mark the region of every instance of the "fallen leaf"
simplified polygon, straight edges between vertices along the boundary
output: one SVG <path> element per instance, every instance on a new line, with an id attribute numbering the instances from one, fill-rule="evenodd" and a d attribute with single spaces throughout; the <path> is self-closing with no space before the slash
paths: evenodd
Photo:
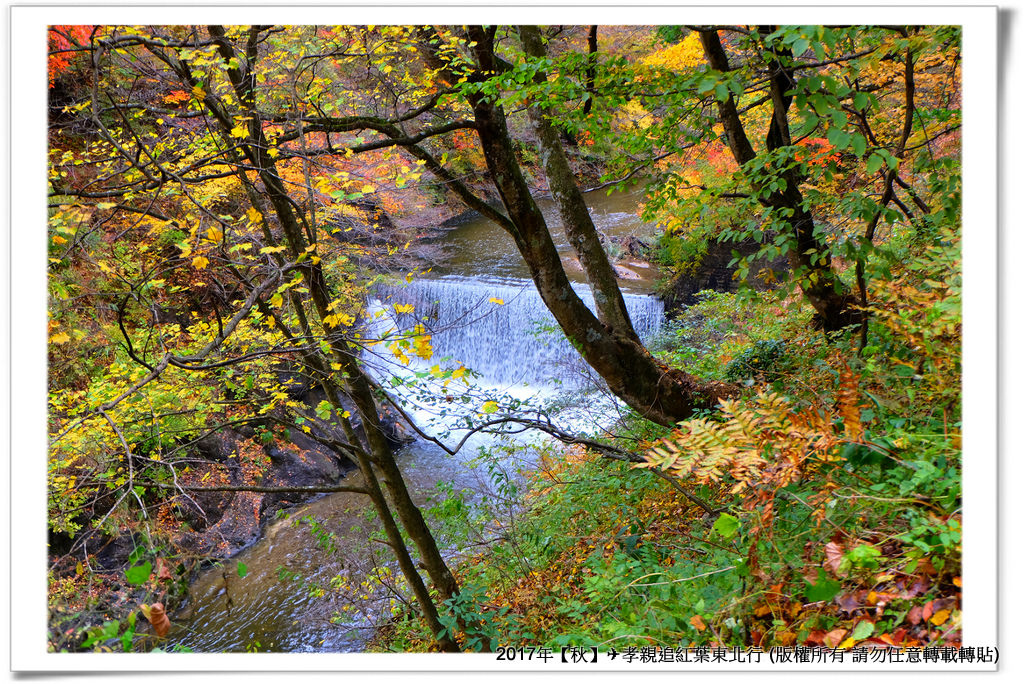
<path id="1" fill-rule="evenodd" d="M 703 619 L 700 615 L 695 615 L 689 619 L 689 623 L 696 629 L 701 632 L 705 631 L 707 628 L 707 626 Z"/>
<path id="2" fill-rule="evenodd" d="M 948 620 L 950 614 L 950 610 L 944 609 L 937 612 L 931 617 L 930 622 L 935 625 L 939 626 L 943 624 Z"/>
<path id="3" fill-rule="evenodd" d="M 837 648 L 849 631 L 846 629 L 838 628 L 832 630 L 825 635 L 823 641 L 824 645 L 830 648 Z"/>
<path id="4" fill-rule="evenodd" d="M 860 608 L 861 604 L 857 598 L 855 593 L 851 593 L 839 597 L 837 601 L 838 604 L 841 609 L 846 612 L 851 613 Z"/>
<path id="5" fill-rule="evenodd" d="M 922 619 L 922 614 L 923 610 L 921 606 L 914 606 L 908 611 L 907 618 L 910 623 L 915 626 L 921 623 Z"/>
<path id="6" fill-rule="evenodd" d="M 873 634 L 875 627 L 873 623 L 867 620 L 862 620 L 855 626 L 851 634 L 851 638 L 858 641 L 869 638 Z"/>
<path id="7" fill-rule="evenodd" d="M 776 641 L 782 646 L 791 646 L 795 643 L 797 635 L 790 631 L 784 631 L 776 634 Z"/>
<path id="8" fill-rule="evenodd" d="M 832 570 L 835 574 L 839 575 L 839 566 L 842 561 L 843 553 L 842 548 L 837 542 L 830 542 L 825 545 L 824 551 L 826 557 L 826 561 L 825 565 Z"/>

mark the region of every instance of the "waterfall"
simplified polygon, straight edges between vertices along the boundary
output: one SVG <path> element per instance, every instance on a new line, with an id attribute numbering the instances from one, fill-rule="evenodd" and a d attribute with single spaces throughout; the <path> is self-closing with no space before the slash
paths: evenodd
<path id="1" fill-rule="evenodd" d="M 582 363 L 581 357 L 568 341 L 543 302 L 532 281 L 513 279 L 489 280 L 452 276 L 438 279 L 420 279 L 408 283 L 379 285 L 370 308 L 378 316 L 370 331 L 381 336 L 386 328 L 408 331 L 420 323 L 432 337 L 433 355 L 430 365 L 447 358 L 481 374 L 485 383 L 496 386 L 508 386 L 525 383 L 534 386 L 547 386 L 555 381 L 572 386 L 574 380 L 569 368 Z M 663 303 L 654 296 L 623 293 L 628 312 L 639 337 L 645 341 L 658 331 L 664 320 Z M 572 287 L 593 311 L 594 301 L 588 284 L 577 284 Z"/>

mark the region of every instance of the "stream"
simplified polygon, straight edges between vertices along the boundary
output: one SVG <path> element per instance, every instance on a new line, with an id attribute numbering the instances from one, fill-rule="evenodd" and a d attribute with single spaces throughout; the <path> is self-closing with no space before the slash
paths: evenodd
<path id="1" fill-rule="evenodd" d="M 368 318 L 378 333 L 423 324 L 431 335 L 433 358 L 399 366 L 383 345 L 368 350 L 365 361 L 379 382 L 405 403 L 404 409 L 426 433 L 454 446 L 465 434 L 464 415 L 476 412 L 485 397 L 537 406 L 593 386 L 584 362 L 561 333 L 540 298 L 509 235 L 483 218 L 462 223 L 438 240 L 453 257 L 422 279 L 381 286 L 368 307 Z M 377 527 L 366 498 L 357 494 L 328 494 L 289 511 L 288 517 L 270 522 L 263 537 L 232 558 L 202 573 L 191 586 L 187 609 L 176 618 L 169 642 L 196 652 L 359 652 L 395 603 L 386 590 L 393 563 L 388 547 L 369 538 Z M 406 446 L 396 455 L 409 487 L 420 505 L 428 509 L 448 499 L 447 513 L 487 505 L 490 516 L 512 515 L 514 494 L 530 464 L 529 449 L 518 451 L 527 461 L 514 463 L 499 448 L 505 437 L 475 433 L 454 457 L 424 438 Z M 623 260 L 630 273 L 621 282 L 629 312 L 639 336 L 648 340 L 663 323 L 663 304 L 649 293 L 656 274 L 649 265 Z M 609 238 L 632 235 L 648 238 L 654 230 L 636 217 L 637 194 L 590 192 L 587 199 L 598 230 Z M 417 375 L 438 363 L 451 369 L 462 365 L 475 372 L 472 392 L 455 380 L 450 387 L 450 403 L 428 401 L 415 390 Z M 572 264 L 571 250 L 549 201 L 540 203 L 577 291 L 592 308 L 590 290 Z M 559 425 L 593 428 L 595 418 L 576 411 L 561 414 Z M 442 529 L 439 540 L 454 557 L 458 540 L 447 539 Z M 384 577 L 383 585 L 360 586 L 370 576 Z M 354 470 L 343 483 L 360 484 L 361 476 Z M 519 435 L 520 442 L 539 443 L 539 436 Z"/>

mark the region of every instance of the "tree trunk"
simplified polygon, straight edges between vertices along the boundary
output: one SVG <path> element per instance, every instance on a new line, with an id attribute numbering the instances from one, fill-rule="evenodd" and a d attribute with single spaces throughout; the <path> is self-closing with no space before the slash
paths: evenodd
<path id="1" fill-rule="evenodd" d="M 606 325 L 639 342 L 630 320 L 621 291 L 618 286 L 615 272 L 601 243 L 584 198 L 574 178 L 554 127 L 550 123 L 548 110 L 541 104 L 529 107 L 529 115 L 540 141 L 541 159 L 551 192 L 568 238 L 579 258 L 588 281 L 592 289 L 599 319 Z M 522 26 L 519 30 L 526 53 L 532 57 L 543 59 L 546 55 L 538 28 L 534 26 Z M 541 72 L 536 77 L 540 82 L 547 79 L 546 73 Z"/>
<path id="2" fill-rule="evenodd" d="M 585 116 L 591 112 L 594 98 L 596 95 L 596 65 L 598 46 L 598 25 L 591 25 L 588 34 L 588 65 L 586 71 L 586 88 L 589 96 L 584 103 L 583 112 Z"/>
<path id="3" fill-rule="evenodd" d="M 789 214 L 787 221 L 791 227 L 794 244 L 789 251 L 790 264 L 806 298 L 816 311 L 825 331 L 835 331 L 856 321 L 856 313 L 852 308 L 856 303 L 856 298 L 833 270 L 829 250 L 816 236 L 814 218 L 806 208 L 799 187 L 802 180 L 795 171 L 789 170 L 780 175 L 785 181 L 785 189 L 774 191 L 766 195 L 759 193 L 761 204 L 782 214 Z M 792 98 L 784 95 L 793 76 L 781 68 L 777 59 L 771 59 L 769 67 L 773 69 L 770 85 L 773 104 L 773 114 L 766 139 L 769 149 L 776 149 L 789 141 L 788 108 Z M 750 142 L 739 115 L 734 98 L 730 93 L 728 99 L 718 101 L 719 119 L 724 128 L 731 153 L 741 167 L 754 159 L 757 155 Z M 710 68 L 724 73 L 732 70 L 716 29 L 699 30 L 699 36 Z"/>
<path id="4" fill-rule="evenodd" d="M 515 156 L 504 113 L 500 106 L 479 95 L 469 95 L 469 99 L 487 166 L 511 222 L 507 227 L 525 261 L 541 297 L 567 336 L 614 393 L 643 416 L 662 425 L 670 426 L 689 417 L 696 409 L 713 407 L 721 398 L 732 395 L 736 388 L 725 383 L 703 382 L 678 369 L 670 368 L 653 357 L 639 341 L 630 324 L 611 325 L 621 317 L 613 297 L 608 297 L 604 307 L 609 319 L 608 324 L 599 319 L 573 290 L 542 214 L 533 199 Z M 469 36 L 478 44 L 473 48 L 483 72 L 499 70 L 489 34 L 480 27 L 469 27 Z M 584 234 L 587 228 L 578 224 L 579 207 L 572 204 L 568 193 L 562 193 L 568 203 L 570 223 L 565 229 Z M 590 263 L 601 286 L 618 290 L 617 284 L 609 284 L 600 277 L 600 259 L 594 258 Z M 591 239 L 583 235 L 583 251 L 590 252 Z M 559 181 L 574 182 L 556 175 Z M 603 263 L 609 268 L 606 255 Z"/>

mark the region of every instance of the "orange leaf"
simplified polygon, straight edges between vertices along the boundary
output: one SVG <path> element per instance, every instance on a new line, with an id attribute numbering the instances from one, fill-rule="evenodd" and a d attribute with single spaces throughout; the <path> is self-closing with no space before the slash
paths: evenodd
<path id="1" fill-rule="evenodd" d="M 785 646 L 791 646 L 795 643 L 797 635 L 795 633 L 788 631 L 784 631 L 776 634 L 776 639 L 780 645 Z"/>
<path id="2" fill-rule="evenodd" d="M 937 612 L 931 617 L 930 622 L 935 625 L 939 626 L 943 624 L 949 619 L 950 611 L 946 609 Z"/>
<path id="3" fill-rule="evenodd" d="M 700 632 L 707 630 L 707 626 L 703 619 L 700 615 L 696 615 L 690 618 L 689 623 Z"/>
<path id="4" fill-rule="evenodd" d="M 167 635 L 170 628 L 170 621 L 166 614 L 162 603 L 154 603 L 149 608 L 149 615 L 147 616 L 152 625 L 157 636 L 161 638 Z"/>
<path id="5" fill-rule="evenodd" d="M 836 648 L 843 640 L 849 630 L 840 628 L 836 628 L 824 635 L 823 644 L 829 648 Z"/>

